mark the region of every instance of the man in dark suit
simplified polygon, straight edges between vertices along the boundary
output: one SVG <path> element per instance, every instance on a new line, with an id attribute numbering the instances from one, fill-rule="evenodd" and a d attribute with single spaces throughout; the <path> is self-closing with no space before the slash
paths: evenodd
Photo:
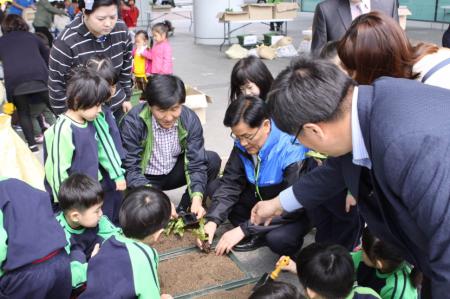
<path id="1" fill-rule="evenodd" d="M 361 14 L 376 10 L 381 11 L 397 20 L 398 22 L 398 4 L 397 0 L 326 0 L 316 5 L 312 28 L 312 38 L 311 51 L 314 53 L 319 53 L 320 51 L 327 42 L 339 40 L 345 33 L 354 19 Z"/>
<path id="2" fill-rule="evenodd" d="M 442 42 L 442 46 L 445 47 L 450 48 L 450 23 L 449 26 L 445 32 L 443 36 Z"/>
<path id="3" fill-rule="evenodd" d="M 260 202 L 252 209 L 252 222 L 257 224 L 269 221 L 272 216 L 304 207 L 310 209 L 326 202 L 327 198 L 347 188 L 356 197 L 360 212 L 372 232 L 380 238 L 398 247 L 403 253 L 405 259 L 420 269 L 428 279 L 423 291 L 432 290 L 433 298 L 447 298 L 450 287 L 450 117 L 450 90 L 424 85 L 416 81 L 384 77 L 376 81 L 370 86 L 359 86 L 331 63 L 320 60 L 313 61 L 309 58 L 301 58 L 282 71 L 273 84 L 268 103 L 273 118 L 280 129 L 296 136 L 303 145 L 334 158 L 329 158 L 324 165 L 304 176 L 274 199 Z"/>

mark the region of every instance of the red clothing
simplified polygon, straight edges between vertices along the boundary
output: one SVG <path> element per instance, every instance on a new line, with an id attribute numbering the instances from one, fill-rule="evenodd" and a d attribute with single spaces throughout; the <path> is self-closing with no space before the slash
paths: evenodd
<path id="1" fill-rule="evenodd" d="M 129 28 L 133 28 L 137 26 L 137 22 L 139 15 L 139 9 L 135 6 L 129 6 L 131 7 L 122 8 L 121 11 L 122 18 L 125 23 Z"/>

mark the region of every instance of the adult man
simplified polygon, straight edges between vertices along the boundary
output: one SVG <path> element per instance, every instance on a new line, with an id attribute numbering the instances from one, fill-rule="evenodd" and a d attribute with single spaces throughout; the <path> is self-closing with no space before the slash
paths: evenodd
<path id="1" fill-rule="evenodd" d="M 421 84 L 416 81 L 384 77 L 374 82 L 372 86 L 356 86 L 354 82 L 330 63 L 302 58 L 280 73 L 273 86 L 273 90 L 269 96 L 269 104 L 273 117 L 280 129 L 297 136 L 300 142 L 308 147 L 333 157 L 323 166 L 302 177 L 293 187 L 284 191 L 275 199 L 257 204 L 252 211 L 252 223 L 261 223 L 285 210 L 290 211 L 301 207 L 312 208 L 323 202 L 332 195 L 346 188 L 357 198 L 360 212 L 373 233 L 382 239 L 395 245 L 401 250 L 408 261 L 418 267 L 431 282 L 432 298 L 447 298 L 450 287 L 450 121 L 448 115 L 450 108 L 450 91 Z M 429 284 L 425 284 L 424 292 L 429 291 Z"/>
<path id="2" fill-rule="evenodd" d="M 220 157 L 215 152 L 205 151 L 202 127 L 200 121 L 193 111 L 183 105 L 186 96 L 184 84 L 179 78 L 171 75 L 156 75 L 150 80 L 145 92 L 147 101 L 136 106 L 126 115 L 121 124 L 121 133 L 126 156 L 124 163 L 127 172 L 126 177 L 128 186 L 132 188 L 145 185 L 149 185 L 165 190 L 175 189 L 187 184 L 187 189 L 182 198 L 179 208 L 186 211 L 190 207 L 191 211 L 201 218 L 205 213 L 202 202 L 208 183 L 217 177 L 221 163 Z"/>
<path id="3" fill-rule="evenodd" d="M 360 15 L 371 11 L 378 10 L 383 12 L 392 17 L 398 21 L 398 5 L 397 0 L 326 0 L 316 5 L 312 28 L 312 38 L 311 51 L 318 54 L 325 44 L 329 41 L 334 41 L 338 40 L 343 36 L 353 20 Z"/>

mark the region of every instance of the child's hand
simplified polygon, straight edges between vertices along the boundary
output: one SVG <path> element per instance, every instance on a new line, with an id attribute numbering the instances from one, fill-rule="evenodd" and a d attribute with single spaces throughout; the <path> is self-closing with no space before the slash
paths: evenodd
<path id="1" fill-rule="evenodd" d="M 126 186 L 126 181 L 124 180 L 119 180 L 121 181 L 116 181 L 116 190 L 118 191 L 122 191 L 126 190 L 127 184 Z"/>
<path id="2" fill-rule="evenodd" d="M 98 242 L 94 247 L 94 248 L 91 254 L 91 258 L 98 254 L 98 253 L 100 249 L 100 245 Z"/>
<path id="3" fill-rule="evenodd" d="M 287 271 L 292 273 L 297 274 L 296 264 L 291 258 L 287 266 L 283 266 L 282 269 L 283 271 Z M 278 266 L 281 260 L 285 258 L 285 256 L 281 256 L 279 260 L 277 261 L 276 266 Z"/>
<path id="4" fill-rule="evenodd" d="M 160 298 L 163 299 L 173 299 L 173 297 L 171 295 L 167 294 L 162 294 Z"/>
<path id="5" fill-rule="evenodd" d="M 177 215 L 176 209 L 173 203 L 171 201 L 171 219 L 177 219 L 178 217 L 178 213 Z"/>

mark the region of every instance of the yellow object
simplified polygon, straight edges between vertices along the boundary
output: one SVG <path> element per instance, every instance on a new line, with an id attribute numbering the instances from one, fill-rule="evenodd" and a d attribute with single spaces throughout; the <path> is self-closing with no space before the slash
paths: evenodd
<path id="1" fill-rule="evenodd" d="M 276 267 L 274 271 L 270 274 L 270 278 L 273 280 L 275 280 L 278 278 L 280 271 L 281 273 L 282 268 L 288 265 L 290 261 L 290 258 L 287 256 L 285 256 L 279 263 Z"/>
<path id="2" fill-rule="evenodd" d="M 136 53 L 134 57 L 134 73 L 135 77 L 142 78 L 146 78 L 146 72 L 145 68 L 146 64 L 145 57 L 142 56 Z"/>
<path id="3" fill-rule="evenodd" d="M 10 102 L 3 104 L 3 113 L 10 115 L 12 115 L 14 113 L 15 109 L 15 107 L 13 103 L 8 103 Z"/>
<path id="4" fill-rule="evenodd" d="M 21 138 L 15 133 L 11 126 L 11 116 L 4 114 L 0 114 L 0 159 L 1 163 L 0 170 L 0 177 L 16 178 L 27 183 L 35 188 L 45 191 L 44 184 L 44 170 L 43 166 Z"/>

